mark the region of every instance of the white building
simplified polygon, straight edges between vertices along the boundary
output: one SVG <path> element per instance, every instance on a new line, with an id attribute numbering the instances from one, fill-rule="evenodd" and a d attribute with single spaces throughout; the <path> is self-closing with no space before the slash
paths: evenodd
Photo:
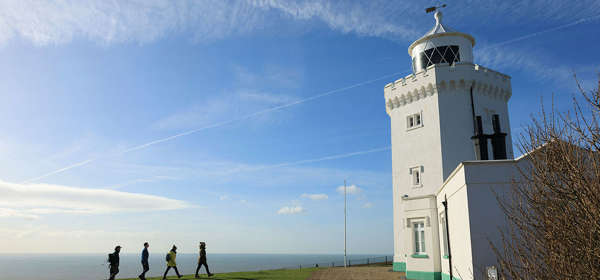
<path id="1" fill-rule="evenodd" d="M 497 266 L 495 257 L 487 240 L 498 240 L 498 226 L 504 225 L 504 220 L 492 188 L 502 192 L 514 177 L 516 162 L 513 155 L 507 103 L 512 94 L 510 76 L 474 64 L 473 51 L 475 40 L 472 36 L 454 30 L 442 24 L 442 14 L 438 10 L 435 14 L 435 27 L 409 46 L 408 51 L 412 58 L 413 74 L 386 85 L 384 89 L 387 112 L 391 120 L 394 221 L 394 271 L 405 271 L 407 279 L 449 279 L 451 261 L 454 279 L 482 279 L 487 266 Z M 446 226 L 445 209 L 442 203 L 446 198 L 448 207 L 448 228 Z M 448 249 L 447 228 L 449 232 L 451 253 L 449 258 Z"/>

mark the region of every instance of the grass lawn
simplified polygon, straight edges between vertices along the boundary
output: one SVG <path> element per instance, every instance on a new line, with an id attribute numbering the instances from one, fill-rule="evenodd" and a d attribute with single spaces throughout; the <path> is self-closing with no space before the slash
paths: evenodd
<path id="1" fill-rule="evenodd" d="M 310 277 L 313 272 L 320 268 L 304 268 L 301 270 L 296 269 L 290 270 L 271 270 L 248 272 L 218 273 L 209 278 L 206 274 L 201 274 L 199 279 L 228 280 L 305 280 Z M 190 280 L 195 279 L 193 275 L 186 275 L 179 279 L 183 280 Z M 147 277 L 148 280 L 159 280 L 163 277 Z M 167 279 L 178 279 L 176 276 L 171 276 Z M 139 278 L 131 278 L 123 280 L 139 280 Z"/>

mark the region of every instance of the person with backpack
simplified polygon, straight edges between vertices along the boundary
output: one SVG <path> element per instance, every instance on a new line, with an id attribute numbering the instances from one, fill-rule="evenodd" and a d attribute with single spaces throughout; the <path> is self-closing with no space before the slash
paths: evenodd
<path id="1" fill-rule="evenodd" d="M 174 269 L 179 279 L 180 278 L 182 277 L 178 271 L 177 265 L 176 262 L 176 252 L 177 248 L 174 244 L 172 248 L 170 251 L 166 256 L 167 266 L 166 271 L 165 271 L 163 276 L 163 280 L 167 279 L 166 277 L 169 270 L 172 268 Z"/>
<path id="2" fill-rule="evenodd" d="M 119 273 L 119 264 L 120 258 L 119 260 L 119 255 L 121 248 L 121 246 L 116 246 L 113 253 L 109 254 L 108 257 L 108 262 L 110 266 L 109 273 L 110 273 L 109 280 L 114 280 L 116 275 Z"/>
<path id="3" fill-rule="evenodd" d="M 200 247 L 199 258 L 198 263 L 195 275 L 195 278 L 199 278 L 199 277 L 198 273 L 201 268 L 202 265 L 204 265 L 206 269 L 208 277 L 210 277 L 214 275 L 210 273 L 209 268 L 207 264 L 206 255 L 206 243 L 204 242 L 200 242 L 199 249 Z"/>
<path id="4" fill-rule="evenodd" d="M 142 250 L 141 261 L 143 272 L 137 277 L 140 278 L 142 280 L 146 280 L 145 275 L 148 270 L 149 272 L 149 264 L 148 262 L 149 254 L 148 250 L 149 244 L 150 243 L 146 242 L 144 244 L 144 249 Z"/>

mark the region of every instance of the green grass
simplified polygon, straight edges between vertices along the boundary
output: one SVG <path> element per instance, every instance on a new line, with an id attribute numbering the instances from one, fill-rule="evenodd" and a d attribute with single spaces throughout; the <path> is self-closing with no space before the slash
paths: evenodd
<path id="1" fill-rule="evenodd" d="M 304 280 L 310 277 L 313 272 L 320 268 L 302 268 L 304 269 L 282 270 L 271 270 L 248 272 L 218 273 L 209 278 L 206 274 L 201 274 L 199 279 L 228 280 Z M 193 275 L 186 275 L 179 279 L 183 280 L 190 280 L 195 279 Z M 148 280 L 159 280 L 163 277 L 147 277 Z M 178 279 L 176 276 L 171 276 L 166 279 Z M 124 280 L 139 280 L 139 278 L 131 278 L 129 279 L 121 279 Z"/>

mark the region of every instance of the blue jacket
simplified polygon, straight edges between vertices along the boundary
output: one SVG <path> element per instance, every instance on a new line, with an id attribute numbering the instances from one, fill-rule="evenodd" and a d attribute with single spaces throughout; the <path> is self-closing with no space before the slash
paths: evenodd
<path id="1" fill-rule="evenodd" d="M 144 263 L 148 263 L 148 259 L 149 255 L 147 248 L 144 248 L 142 252 L 141 262 Z"/>

